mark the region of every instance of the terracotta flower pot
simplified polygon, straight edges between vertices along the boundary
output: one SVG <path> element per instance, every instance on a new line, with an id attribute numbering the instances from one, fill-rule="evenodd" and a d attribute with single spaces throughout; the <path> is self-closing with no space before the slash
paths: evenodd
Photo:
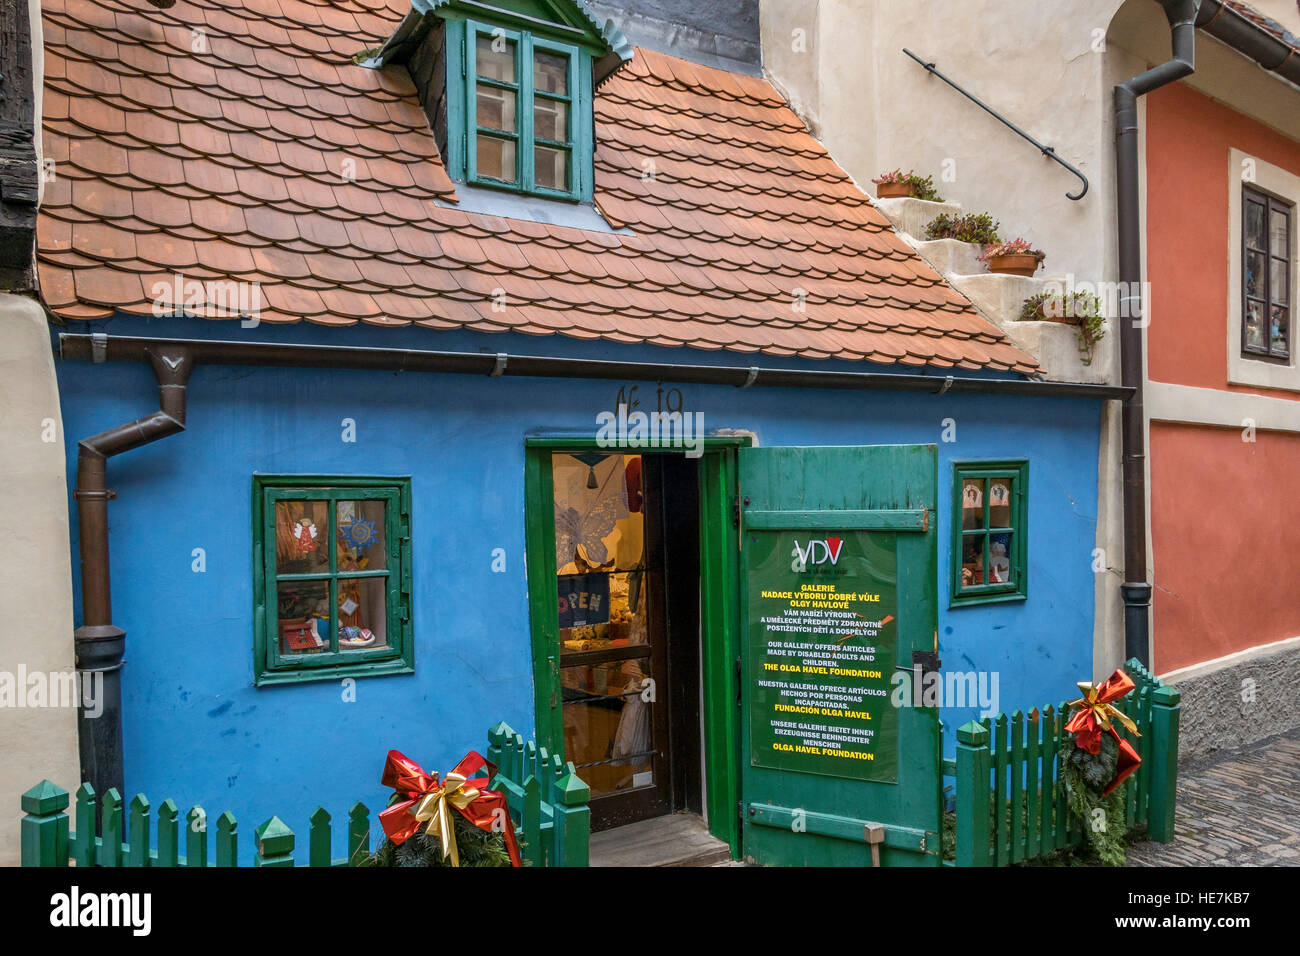
<path id="1" fill-rule="evenodd" d="M 1027 277 L 1032 277 L 1037 270 L 1041 260 L 1037 256 L 1030 254 L 1003 254 L 989 257 L 987 261 L 988 270 L 993 273 L 1009 274 Z"/>
<path id="2" fill-rule="evenodd" d="M 906 183 L 883 183 L 877 185 L 877 198 L 881 199 L 892 198 L 906 198 L 912 196 L 912 188 L 910 184 Z"/>

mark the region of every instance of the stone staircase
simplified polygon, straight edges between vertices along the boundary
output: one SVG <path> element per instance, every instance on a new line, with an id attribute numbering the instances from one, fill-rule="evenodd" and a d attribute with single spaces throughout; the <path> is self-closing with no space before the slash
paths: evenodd
<path id="1" fill-rule="evenodd" d="M 1090 366 L 1083 364 L 1076 327 L 1056 322 L 1018 320 L 1025 299 L 1042 291 L 1068 291 L 1065 277 L 1042 272 L 1031 278 L 992 273 L 977 258 L 982 252 L 980 245 L 949 239 L 923 240 L 927 224 L 942 213 L 961 214 L 961 205 L 906 198 L 873 200 L 875 205 L 891 222 L 906 242 L 956 289 L 969 299 L 976 310 L 1004 332 L 1015 345 L 1038 360 L 1044 380 L 1099 384 L 1119 381 L 1112 321 L 1108 321 L 1105 336 L 1095 346 Z"/>

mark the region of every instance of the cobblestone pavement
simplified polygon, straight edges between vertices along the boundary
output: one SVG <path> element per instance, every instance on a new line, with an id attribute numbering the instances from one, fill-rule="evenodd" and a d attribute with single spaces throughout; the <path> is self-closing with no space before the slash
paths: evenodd
<path id="1" fill-rule="evenodd" d="M 1129 866 L 1219 865 L 1224 866 L 1300 866 L 1300 729 L 1233 751 L 1221 751 L 1209 757 L 1180 765 L 1175 840 L 1169 844 L 1145 842 L 1131 846 L 1128 855 Z"/>

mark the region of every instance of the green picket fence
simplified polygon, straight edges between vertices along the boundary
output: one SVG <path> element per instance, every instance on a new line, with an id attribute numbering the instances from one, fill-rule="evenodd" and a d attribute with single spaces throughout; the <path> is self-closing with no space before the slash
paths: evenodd
<path id="1" fill-rule="evenodd" d="M 956 866 L 1002 866 L 1042 857 L 1084 841 L 1080 822 L 1067 808 L 1057 757 L 1067 737 L 1068 708 L 1064 702 L 1055 707 L 969 722 L 957 730 L 957 759 L 944 761 L 944 775 L 956 778 Z M 1140 768 L 1123 784 L 1126 828 L 1133 830 L 1145 829 L 1151 839 L 1169 843 L 1174 835 L 1180 694 L 1151 675 L 1135 658 L 1124 665 L 1136 688 L 1117 706 L 1136 722 L 1141 737 L 1131 741 L 1142 760 Z"/>
<path id="2" fill-rule="evenodd" d="M 232 813 L 224 812 L 216 820 L 214 841 L 210 847 L 208 817 L 202 807 L 194 806 L 182 818 L 175 801 L 165 799 L 156 812 L 156 840 L 152 831 L 151 804 L 144 794 L 137 794 L 126 807 L 117 789 L 110 789 L 100 802 L 89 783 L 76 790 L 75 830 L 70 828 L 68 792 L 46 779 L 21 796 L 21 862 L 23 866 L 64 867 L 68 866 L 233 867 L 240 864 L 238 823 Z M 492 785 L 506 792 L 525 860 L 536 866 L 587 866 L 590 828 L 589 789 L 577 776 L 571 763 L 564 764 L 502 723 L 489 730 L 489 759 L 500 767 Z M 358 801 L 347 814 L 346 858 L 332 858 L 332 817 L 320 806 L 309 817 L 309 867 L 353 865 L 370 854 L 370 809 Z M 295 866 L 296 833 L 274 815 L 255 829 L 252 866 Z M 100 837 L 95 835 L 96 809 L 102 813 Z"/>

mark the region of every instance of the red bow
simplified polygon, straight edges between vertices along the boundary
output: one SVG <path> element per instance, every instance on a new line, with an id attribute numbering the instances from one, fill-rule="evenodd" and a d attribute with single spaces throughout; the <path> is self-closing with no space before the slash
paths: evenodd
<path id="1" fill-rule="evenodd" d="M 506 798 L 503 793 L 486 789 L 497 769 L 477 752 L 469 752 L 446 776 L 446 784 L 439 784 L 437 774 L 430 776 L 419 765 L 396 750 L 389 750 L 381 781 L 382 785 L 392 788 L 406 798 L 393 804 L 379 814 L 379 820 L 387 836 L 397 846 L 427 826 L 432 833 L 441 820 L 448 823 L 443 849 L 444 856 L 451 855 L 456 866 L 456 851 L 445 808 L 448 803 L 470 823 L 487 833 L 501 827 L 512 865 L 518 867 L 522 864 Z M 468 779 L 468 773 L 486 767 L 489 777 Z M 442 800 L 431 800 L 441 794 Z M 445 804 L 440 811 L 437 803 Z"/>
<path id="2" fill-rule="evenodd" d="M 1122 669 L 1118 669 L 1109 679 L 1098 685 L 1087 682 L 1079 682 L 1078 686 L 1085 696 L 1072 702 L 1067 706 L 1079 708 L 1066 724 L 1066 731 L 1075 733 L 1075 744 L 1093 754 L 1099 753 L 1102 730 L 1111 734 L 1118 744 L 1118 755 L 1115 775 L 1102 792 L 1103 797 L 1107 796 L 1138 768 L 1142 760 L 1129 742 L 1118 735 L 1111 722 L 1112 718 L 1118 721 L 1132 733 L 1140 736 L 1135 722 L 1115 707 L 1113 702 L 1122 699 L 1135 688 L 1134 682 Z"/>

